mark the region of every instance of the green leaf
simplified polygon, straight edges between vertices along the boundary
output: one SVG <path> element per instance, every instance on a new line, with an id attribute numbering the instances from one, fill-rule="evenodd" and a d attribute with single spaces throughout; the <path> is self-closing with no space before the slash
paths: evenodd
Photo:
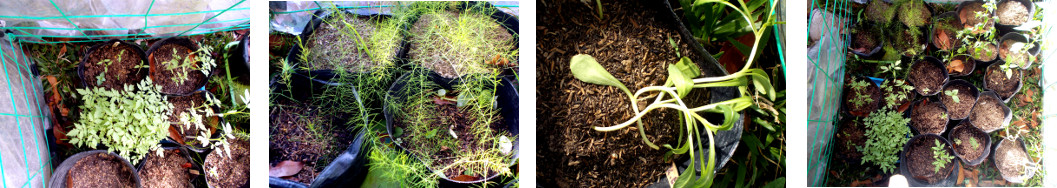
<path id="1" fill-rule="evenodd" d="M 614 77 L 591 56 L 583 54 L 578 54 L 571 59 L 570 66 L 571 71 L 575 78 L 585 82 L 602 85 L 618 87 L 624 91 L 629 95 L 631 95 L 630 91 L 627 87 Z"/>
<path id="2" fill-rule="evenodd" d="M 785 187 L 785 177 L 781 177 L 779 178 L 778 178 L 765 185 L 764 188 L 780 188 Z"/>

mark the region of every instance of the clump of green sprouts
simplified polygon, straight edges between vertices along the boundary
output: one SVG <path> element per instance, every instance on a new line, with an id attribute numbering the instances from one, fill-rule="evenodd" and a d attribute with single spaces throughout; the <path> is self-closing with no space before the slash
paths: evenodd
<path id="1" fill-rule="evenodd" d="M 948 154 L 948 153 L 945 149 L 946 145 L 938 141 L 940 140 L 934 140 L 935 146 L 930 148 L 932 149 L 934 161 L 932 163 L 934 166 L 934 173 L 938 173 L 940 169 L 942 169 L 949 163 L 950 163 L 953 158 L 954 160 L 954 156 Z"/>
<path id="2" fill-rule="evenodd" d="M 173 76 L 169 78 L 175 83 L 182 84 L 189 79 L 189 73 L 196 71 L 200 72 L 207 77 L 213 70 L 217 66 L 214 59 L 212 57 L 212 46 L 204 45 L 199 44 L 200 47 L 196 50 L 190 53 L 185 57 L 178 54 L 178 50 L 175 48 L 172 49 L 172 60 L 160 62 L 165 66 L 165 71 L 169 71 Z M 158 52 L 162 54 L 166 52 Z"/>

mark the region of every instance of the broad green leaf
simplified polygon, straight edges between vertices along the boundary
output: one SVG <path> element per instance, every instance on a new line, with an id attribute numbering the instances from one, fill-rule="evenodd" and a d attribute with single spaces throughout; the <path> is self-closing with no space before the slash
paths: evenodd
<path id="1" fill-rule="evenodd" d="M 588 83 L 617 87 L 623 90 L 627 94 L 631 95 L 630 91 L 627 87 L 614 77 L 591 56 L 583 54 L 578 54 L 571 59 L 570 66 L 571 71 L 575 78 Z"/>

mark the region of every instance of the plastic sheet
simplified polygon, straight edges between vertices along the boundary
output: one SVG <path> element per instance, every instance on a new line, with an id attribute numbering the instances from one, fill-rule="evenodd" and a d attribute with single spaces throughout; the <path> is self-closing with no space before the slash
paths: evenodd
<path id="1" fill-rule="evenodd" d="M 41 107 L 45 107 L 40 81 L 30 70 L 31 66 L 19 48 L 9 40 L 9 37 L 0 35 L 0 64 L 3 68 L 0 83 L 0 129 L 5 130 L 0 132 L 0 177 L 5 187 L 43 187 L 50 178 L 52 171 L 52 163 L 46 133 L 50 123 L 43 118 L 48 116 L 49 111 Z"/>
<path id="2" fill-rule="evenodd" d="M 295 35 L 299 35 L 311 20 L 311 16 L 315 10 L 331 7 L 348 8 L 358 8 L 354 13 L 361 14 L 386 14 L 391 13 L 392 6 L 399 6 L 408 5 L 409 3 L 400 4 L 396 2 L 363 1 L 357 2 L 316 2 L 306 1 L 304 2 L 270 2 L 269 7 L 273 17 L 270 21 L 269 25 L 272 31 L 288 33 Z M 497 6 L 499 10 L 515 16 L 519 15 L 518 1 L 490 1 L 492 4 Z"/>
<path id="3" fill-rule="evenodd" d="M 79 37 L 98 38 L 140 36 L 170 36 L 206 33 L 242 24 L 249 24 L 249 3 L 244 0 L 164 0 L 146 1 L 124 0 L 56 0 L 50 1 L 28 0 L 0 0 L 0 7 L 22 7 L 20 8 L 0 8 L 0 20 L 5 21 L 5 27 L 20 35 L 28 35 L 31 40 L 41 40 L 40 37 Z"/>
<path id="4" fill-rule="evenodd" d="M 809 34 L 814 42 L 808 49 L 808 56 L 809 62 L 807 72 L 809 104 L 808 119 L 808 141 L 807 146 L 809 150 L 808 159 L 808 186 L 820 186 L 824 181 L 829 155 L 827 149 L 834 132 L 843 82 L 845 54 L 846 41 L 838 34 L 846 28 L 846 17 L 834 15 L 817 9 L 813 11 L 810 25 Z"/>

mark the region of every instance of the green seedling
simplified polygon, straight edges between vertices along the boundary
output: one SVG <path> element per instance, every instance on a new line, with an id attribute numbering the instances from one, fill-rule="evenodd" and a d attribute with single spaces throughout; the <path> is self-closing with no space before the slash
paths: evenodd
<path id="1" fill-rule="evenodd" d="M 956 103 L 960 103 L 960 99 L 958 96 L 959 89 L 955 89 L 953 90 L 944 91 L 944 94 L 951 97 Z"/>
<path id="2" fill-rule="evenodd" d="M 910 129 L 907 125 L 910 119 L 895 111 L 884 108 L 881 111 L 872 113 L 868 117 L 864 119 L 864 124 L 867 128 L 865 133 L 867 140 L 863 146 L 859 147 L 859 151 L 864 154 L 862 164 L 872 163 L 880 167 L 883 172 L 890 172 L 896 169 L 895 163 L 899 160 L 898 153 L 902 150 L 902 146 L 909 140 L 906 135 L 910 134 Z"/>
<path id="3" fill-rule="evenodd" d="M 70 144 L 95 148 L 99 146 L 105 146 L 108 151 L 115 153 L 136 163 L 152 150 L 159 147 L 158 141 L 168 136 L 167 131 L 168 126 L 167 119 L 171 112 L 172 104 L 166 101 L 166 97 L 158 93 L 162 86 L 154 86 L 149 77 L 137 85 L 125 85 L 124 90 L 112 90 L 99 87 L 91 89 L 78 89 L 77 92 L 82 96 L 83 102 L 81 118 L 67 135 L 70 136 Z"/>
<path id="4" fill-rule="evenodd" d="M 931 147 L 933 154 L 933 158 L 936 160 L 932 163 L 934 166 L 934 173 L 938 173 L 940 169 L 942 169 L 955 157 L 948 154 L 948 153 L 945 149 L 945 144 L 940 143 L 938 140 L 934 140 L 936 146 Z"/>
<path id="5" fill-rule="evenodd" d="M 190 53 L 185 57 L 178 54 L 178 50 L 174 48 L 172 50 L 172 60 L 160 62 L 165 66 L 165 71 L 169 71 L 173 76 L 169 79 L 178 84 L 182 84 L 190 78 L 188 72 L 196 71 L 200 72 L 204 75 L 208 76 L 216 66 L 215 60 L 211 57 L 212 51 L 212 47 L 210 46 L 199 44 L 200 48 L 197 50 Z"/>
<path id="6" fill-rule="evenodd" d="M 872 98 L 868 94 L 867 89 L 870 83 L 864 80 L 857 80 L 850 84 L 853 89 L 855 94 L 855 98 L 852 102 L 856 108 L 860 108 L 864 106 L 863 105 L 874 102 Z"/>
<path id="7" fill-rule="evenodd" d="M 892 109 L 901 104 L 897 104 L 898 101 L 905 100 L 909 98 L 908 94 L 910 94 L 914 87 L 909 85 L 903 80 L 894 80 L 890 79 L 885 81 L 882 85 L 884 86 L 883 90 L 884 90 L 886 94 L 885 98 L 886 106 L 887 108 Z"/>
<path id="8" fill-rule="evenodd" d="M 980 144 L 979 143 L 974 137 L 970 137 L 970 145 L 971 145 L 973 150 L 977 150 L 975 149 L 979 148 Z"/>
<path id="9" fill-rule="evenodd" d="M 108 73 L 108 69 L 113 62 L 121 62 L 124 54 L 125 54 L 125 50 L 120 50 L 117 56 L 116 61 L 112 61 L 111 59 L 105 59 L 98 62 L 97 61 L 97 65 L 103 65 L 104 71 L 96 76 L 96 84 L 98 85 L 102 85 L 102 83 L 106 81 L 105 75 L 109 74 Z M 122 74 L 116 74 L 114 75 L 118 78 L 116 79 L 121 79 Z M 120 43 L 115 43 L 115 46 L 119 44 Z"/>

